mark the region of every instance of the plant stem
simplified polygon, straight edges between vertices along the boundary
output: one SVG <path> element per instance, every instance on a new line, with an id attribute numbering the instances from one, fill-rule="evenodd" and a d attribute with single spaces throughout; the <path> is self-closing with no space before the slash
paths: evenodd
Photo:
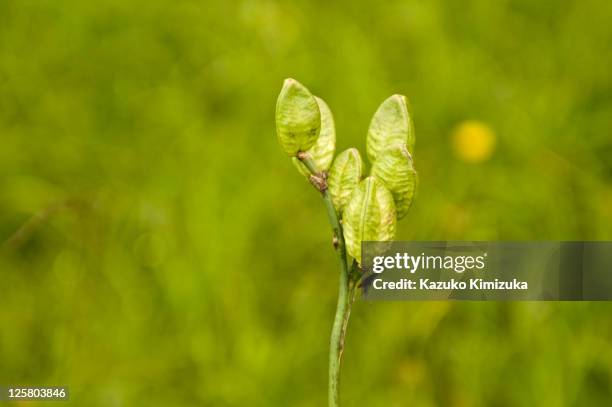
<path id="1" fill-rule="evenodd" d="M 308 154 L 299 154 L 298 158 L 302 161 L 312 174 L 311 179 L 312 184 L 321 192 L 334 236 L 333 239 L 334 247 L 338 255 L 340 269 L 338 297 L 335 316 L 330 339 L 329 360 L 328 395 L 329 407 L 339 407 L 339 393 L 340 371 L 342 357 L 350 313 L 356 290 L 356 284 L 352 284 L 349 277 L 349 270 L 345 245 L 342 228 L 338 215 L 327 189 L 326 174 L 320 172 Z"/>
<path id="2" fill-rule="evenodd" d="M 348 321 L 350 314 L 351 303 L 349 299 L 349 284 L 347 259 L 342 230 L 334 211 L 333 220 L 331 215 L 330 220 L 334 231 L 339 230 L 337 252 L 339 257 L 340 271 L 338 296 L 335 316 L 330 339 L 329 360 L 328 397 L 328 402 L 330 407 L 337 407 L 339 404 L 339 392 L 340 370 Z M 326 202 L 331 200 L 328 194 L 325 194 L 324 199 Z"/>

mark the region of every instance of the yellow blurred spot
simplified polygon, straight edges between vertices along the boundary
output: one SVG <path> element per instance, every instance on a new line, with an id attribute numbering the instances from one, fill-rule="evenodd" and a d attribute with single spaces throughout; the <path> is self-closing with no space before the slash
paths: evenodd
<path id="1" fill-rule="evenodd" d="M 493 153 L 496 141 L 496 137 L 492 129 L 484 123 L 477 121 L 464 121 L 457 126 L 452 135 L 452 139 L 453 147 L 457 156 L 461 159 L 467 162 L 474 163 L 481 162 L 488 159 Z"/>

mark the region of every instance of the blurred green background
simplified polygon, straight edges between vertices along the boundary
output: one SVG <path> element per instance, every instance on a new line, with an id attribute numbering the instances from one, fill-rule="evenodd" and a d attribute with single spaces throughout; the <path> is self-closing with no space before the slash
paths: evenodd
<path id="1" fill-rule="evenodd" d="M 398 239 L 612 240 L 612 48 L 612 3 L 605 1 L 470 0 L 466 1 L 201 1 L 119 0 L 92 2 L 72 0 L 1 0 L 0 5 L 0 365 L 0 385 L 69 385 L 73 406 L 323 406 L 326 402 L 328 340 L 337 293 L 336 263 L 323 203 L 278 147 L 274 129 L 274 105 L 284 77 L 295 77 L 328 102 L 335 116 L 340 150 L 354 145 L 363 151 L 369 119 L 382 100 L 394 93 L 407 94 L 413 106 L 417 136 L 415 161 L 421 177 L 419 195 L 410 215 L 399 224 Z M 353 311 L 343 370 L 342 397 L 347 406 L 605 406 L 612 400 L 612 305 L 603 303 L 357 303 Z M 471 160 L 483 133 L 492 150 Z M 474 134 L 456 135 L 467 120 Z"/>

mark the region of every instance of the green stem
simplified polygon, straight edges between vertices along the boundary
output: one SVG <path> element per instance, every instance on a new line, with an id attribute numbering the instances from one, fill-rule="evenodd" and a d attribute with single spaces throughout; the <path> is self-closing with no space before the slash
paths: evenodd
<path id="1" fill-rule="evenodd" d="M 350 284 L 349 271 L 346 251 L 342 228 L 338 215 L 327 189 L 325 175 L 318 171 L 314 162 L 307 154 L 303 154 L 298 157 L 306 166 L 318 182 L 312 182 L 321 192 L 334 236 L 334 246 L 338 255 L 340 269 L 338 299 L 335 316 L 330 339 L 329 360 L 328 395 L 329 407 L 339 407 L 339 393 L 340 371 L 342 357 L 350 313 L 356 290 L 356 284 Z"/>
<path id="2" fill-rule="evenodd" d="M 335 316 L 330 339 L 329 360 L 328 395 L 328 402 L 330 407 L 337 407 L 339 404 L 339 388 L 341 363 L 349 317 L 351 308 L 351 303 L 349 299 L 349 285 L 347 257 L 341 228 L 334 211 L 334 217 L 330 216 L 330 221 L 333 229 L 339 231 L 338 239 L 337 252 L 339 257 L 340 271 L 338 296 Z M 326 193 L 324 196 L 326 202 L 331 200 Z"/>

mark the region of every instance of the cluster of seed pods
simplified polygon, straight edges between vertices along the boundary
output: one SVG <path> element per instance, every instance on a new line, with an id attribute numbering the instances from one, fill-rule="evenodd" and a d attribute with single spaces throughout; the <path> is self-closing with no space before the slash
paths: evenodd
<path id="1" fill-rule="evenodd" d="M 286 154 L 291 157 L 298 170 L 307 177 L 313 177 L 313 168 L 305 165 L 306 160 L 314 164 L 314 169 L 322 181 L 318 185 L 330 194 L 335 210 L 341 221 L 347 253 L 361 263 L 361 242 L 366 241 L 388 241 L 394 238 L 397 221 L 406 216 L 415 196 L 418 179 L 413 163 L 413 155 L 415 140 L 413 123 L 406 96 L 394 95 L 383 101 L 372 118 L 367 135 L 366 146 L 367 156 L 371 164 L 367 177 L 360 153 L 356 148 L 350 148 L 340 153 L 334 158 L 336 146 L 336 135 L 334 122 L 330 107 L 320 98 L 313 95 L 305 86 L 293 79 L 286 79 L 276 104 L 276 123 L 278 140 Z"/>

